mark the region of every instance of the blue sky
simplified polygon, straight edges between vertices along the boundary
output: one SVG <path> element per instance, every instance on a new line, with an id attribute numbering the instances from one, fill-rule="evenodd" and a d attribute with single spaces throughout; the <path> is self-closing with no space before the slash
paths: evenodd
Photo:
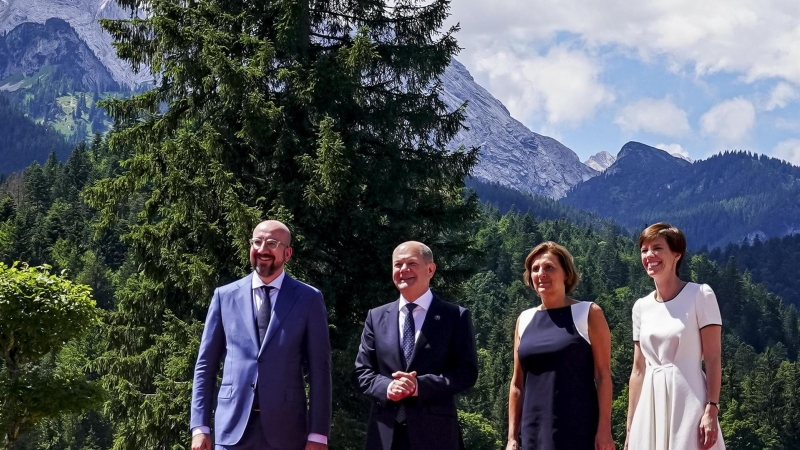
<path id="1" fill-rule="evenodd" d="M 602 150 L 615 155 L 626 141 L 635 140 L 700 160 L 724 150 L 746 150 L 771 155 L 800 165 L 800 1 L 796 0 L 690 0 L 651 0 L 640 2 L 620 0 L 454 0 L 450 24 L 460 22 L 458 37 L 462 52 L 457 58 L 468 68 L 476 80 L 507 106 L 512 115 L 535 132 L 552 136 L 575 151 L 583 160 Z"/>

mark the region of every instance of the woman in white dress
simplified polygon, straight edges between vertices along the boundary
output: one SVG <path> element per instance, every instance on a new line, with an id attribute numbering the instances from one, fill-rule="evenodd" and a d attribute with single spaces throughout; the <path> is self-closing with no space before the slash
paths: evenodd
<path id="1" fill-rule="evenodd" d="M 638 242 L 643 266 L 655 283 L 655 291 L 635 303 L 632 314 L 633 323 L 634 359 L 629 386 L 629 401 L 625 449 L 634 450 L 725 450 L 718 419 L 721 378 L 721 319 L 716 297 L 709 286 L 683 281 L 677 276 L 686 248 L 686 241 L 682 231 L 665 223 L 657 223 L 647 228 L 640 234 Z M 701 368 L 705 362 L 705 375 Z"/>

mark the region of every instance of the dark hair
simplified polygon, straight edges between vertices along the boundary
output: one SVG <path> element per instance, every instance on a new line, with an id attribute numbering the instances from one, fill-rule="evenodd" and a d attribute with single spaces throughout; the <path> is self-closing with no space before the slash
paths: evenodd
<path id="1" fill-rule="evenodd" d="M 525 262 L 525 270 L 523 276 L 523 280 L 526 285 L 532 288 L 534 288 L 531 277 L 531 266 L 534 259 L 540 255 L 546 253 L 551 253 L 557 257 L 565 274 L 565 292 L 568 293 L 572 291 L 579 282 L 580 276 L 575 266 L 573 257 L 566 248 L 552 241 L 546 241 L 536 246 L 527 256 Z"/>
<path id="2" fill-rule="evenodd" d="M 679 276 L 680 267 L 687 249 L 686 239 L 683 233 L 677 228 L 665 222 L 659 222 L 644 229 L 639 236 L 638 243 L 640 249 L 647 242 L 649 242 L 663 235 L 670 250 L 681 255 L 677 261 L 675 267 L 675 273 Z"/>

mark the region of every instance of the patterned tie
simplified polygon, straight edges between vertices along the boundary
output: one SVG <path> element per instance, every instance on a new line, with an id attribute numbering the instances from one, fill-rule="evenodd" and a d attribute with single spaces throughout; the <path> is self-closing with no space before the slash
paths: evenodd
<path id="1" fill-rule="evenodd" d="M 261 306 L 258 311 L 257 322 L 259 337 L 259 344 L 262 344 L 266 335 L 270 321 L 272 308 L 271 306 L 270 291 L 274 288 L 271 286 L 264 285 L 260 287 L 263 294 L 263 301 Z"/>
<path id="2" fill-rule="evenodd" d="M 403 328 L 403 337 L 402 344 L 404 360 L 404 366 L 407 370 L 412 356 L 415 344 L 415 324 L 413 316 L 413 310 L 418 306 L 413 303 L 408 303 L 406 306 L 407 311 Z"/>
<path id="3" fill-rule="evenodd" d="M 405 370 L 408 370 L 408 367 L 413 354 L 415 343 L 415 324 L 413 316 L 413 311 L 418 305 L 411 303 L 407 303 L 406 307 L 407 311 L 403 327 L 402 349 L 403 351 L 403 362 Z M 398 423 L 405 423 L 406 419 L 406 413 L 404 405 L 400 404 L 396 418 Z"/>

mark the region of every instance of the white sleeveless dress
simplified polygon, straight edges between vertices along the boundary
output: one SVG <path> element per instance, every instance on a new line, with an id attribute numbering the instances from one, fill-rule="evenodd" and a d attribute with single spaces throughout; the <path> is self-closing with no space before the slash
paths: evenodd
<path id="1" fill-rule="evenodd" d="M 699 428 L 707 400 L 707 389 L 705 375 L 702 369 L 702 349 L 700 329 L 709 325 L 721 325 L 721 316 L 715 295 L 709 286 L 692 283 L 688 283 L 674 299 L 667 302 L 660 302 L 655 299 L 655 292 L 638 300 L 633 307 L 633 339 L 638 342 L 647 363 L 641 394 L 633 416 L 629 438 L 629 450 L 687 450 L 700 449 Z M 711 449 L 725 450 L 721 429 L 716 443 Z"/>

